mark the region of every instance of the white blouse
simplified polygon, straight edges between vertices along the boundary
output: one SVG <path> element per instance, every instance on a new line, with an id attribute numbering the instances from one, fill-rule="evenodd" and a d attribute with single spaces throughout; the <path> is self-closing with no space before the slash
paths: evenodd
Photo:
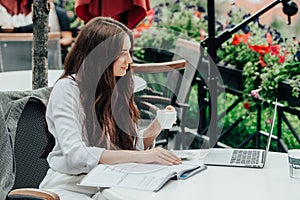
<path id="1" fill-rule="evenodd" d="M 87 173 L 97 165 L 104 150 L 104 148 L 86 146 L 81 134 L 83 121 L 83 109 L 79 101 L 79 89 L 76 82 L 69 78 L 65 78 L 58 81 L 51 92 L 46 112 L 46 119 L 49 131 L 55 137 L 55 145 L 53 149 L 50 153 L 47 158 L 49 165 L 53 170 L 68 174 L 74 174 Z M 144 146 L 142 137 L 143 131 L 142 131 L 137 134 L 139 135 L 136 148 L 138 150 L 143 150 Z"/>

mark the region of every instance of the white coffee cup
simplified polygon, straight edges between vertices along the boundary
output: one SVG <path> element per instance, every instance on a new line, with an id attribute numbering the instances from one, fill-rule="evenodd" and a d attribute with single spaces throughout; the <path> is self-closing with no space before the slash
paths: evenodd
<path id="1" fill-rule="evenodd" d="M 172 128 L 173 125 L 176 120 L 177 116 L 177 114 L 176 110 L 158 110 L 157 113 L 157 118 L 160 125 L 162 129 L 168 129 Z"/>

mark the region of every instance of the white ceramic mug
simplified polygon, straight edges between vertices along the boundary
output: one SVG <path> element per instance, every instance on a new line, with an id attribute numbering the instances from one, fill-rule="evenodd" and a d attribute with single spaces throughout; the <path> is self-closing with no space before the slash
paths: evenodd
<path id="1" fill-rule="evenodd" d="M 157 118 L 160 125 L 162 129 L 168 129 L 172 128 L 173 124 L 176 120 L 177 116 L 177 111 L 175 110 L 158 110 L 157 113 Z"/>

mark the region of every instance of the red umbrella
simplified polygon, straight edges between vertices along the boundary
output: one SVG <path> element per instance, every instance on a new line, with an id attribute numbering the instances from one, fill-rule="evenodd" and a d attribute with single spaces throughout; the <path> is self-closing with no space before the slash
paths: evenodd
<path id="1" fill-rule="evenodd" d="M 32 1 L 26 0 L 0 0 L 0 4 L 7 9 L 7 12 L 12 15 L 16 15 L 20 13 L 27 15 L 31 10 L 31 5 Z"/>
<path id="2" fill-rule="evenodd" d="M 94 17 L 99 16 L 107 16 L 123 22 L 130 28 L 133 28 L 137 24 L 145 17 L 148 10 L 150 10 L 150 0 L 121 0 L 117 1 L 107 0 L 75 0 L 75 11 L 78 17 L 82 19 L 87 22 Z"/>

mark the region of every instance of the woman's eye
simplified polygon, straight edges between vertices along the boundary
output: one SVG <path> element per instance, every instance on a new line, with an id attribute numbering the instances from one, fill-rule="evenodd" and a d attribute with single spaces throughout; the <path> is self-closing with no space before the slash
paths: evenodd
<path id="1" fill-rule="evenodd" d="M 127 51 L 122 51 L 120 54 L 120 56 L 125 56 L 126 55 L 130 53 Z"/>

